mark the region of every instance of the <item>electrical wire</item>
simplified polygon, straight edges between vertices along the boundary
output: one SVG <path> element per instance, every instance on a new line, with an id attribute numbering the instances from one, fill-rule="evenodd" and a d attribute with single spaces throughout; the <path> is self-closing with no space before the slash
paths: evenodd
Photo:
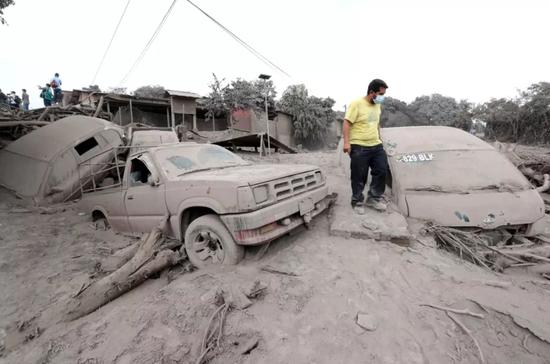
<path id="1" fill-rule="evenodd" d="M 115 28 L 111 38 L 106 48 L 102 58 L 98 66 L 92 81 L 91 84 L 92 86 L 95 82 L 97 77 L 106 57 L 116 35 L 120 25 L 125 15 L 131 0 L 128 0 L 125 7 Z"/>
<path id="2" fill-rule="evenodd" d="M 153 34 L 138 57 L 137 58 L 131 68 L 120 82 L 121 85 L 125 83 L 130 75 L 144 57 L 152 43 L 153 43 L 163 26 L 171 12 L 177 0 L 173 0 L 173 1 L 155 30 Z"/>
<path id="3" fill-rule="evenodd" d="M 198 10 L 220 27 L 251 53 L 267 65 L 277 70 L 285 75 L 290 78 L 292 77 L 288 73 L 264 56 L 258 51 L 239 37 L 202 9 L 190 0 L 185 0 Z"/>

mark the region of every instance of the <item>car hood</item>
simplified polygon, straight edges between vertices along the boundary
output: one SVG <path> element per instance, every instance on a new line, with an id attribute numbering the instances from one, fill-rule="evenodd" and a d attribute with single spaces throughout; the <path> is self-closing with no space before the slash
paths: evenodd
<path id="1" fill-rule="evenodd" d="M 182 175 L 176 180 L 181 181 L 202 181 L 206 180 L 215 181 L 238 182 L 242 185 L 255 185 L 286 177 L 315 170 L 320 168 L 310 165 L 260 164 L 258 165 L 248 165 L 194 172 Z"/>
<path id="2" fill-rule="evenodd" d="M 494 228 L 507 225 L 531 224 L 544 216 L 544 203 L 537 191 L 532 189 L 515 192 L 506 192 L 488 191 L 465 194 L 455 193 L 409 192 L 405 195 L 409 217 L 433 221 L 444 226 Z"/>

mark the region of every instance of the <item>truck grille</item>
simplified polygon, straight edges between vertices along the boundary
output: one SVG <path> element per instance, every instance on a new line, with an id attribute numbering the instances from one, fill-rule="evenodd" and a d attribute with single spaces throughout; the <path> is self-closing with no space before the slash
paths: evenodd
<path id="1" fill-rule="evenodd" d="M 321 184 L 321 172 L 317 171 L 313 171 L 295 176 L 285 179 L 278 180 L 273 182 L 273 188 L 277 201 L 285 199 L 299 194 L 315 188 Z M 317 173 L 319 176 L 315 177 Z"/>

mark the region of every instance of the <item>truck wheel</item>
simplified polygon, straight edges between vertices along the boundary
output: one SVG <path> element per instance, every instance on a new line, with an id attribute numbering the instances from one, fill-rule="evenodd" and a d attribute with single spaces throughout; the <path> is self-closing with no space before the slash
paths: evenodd
<path id="1" fill-rule="evenodd" d="M 194 265 L 199 268 L 202 268 L 213 265 L 231 265 L 236 264 L 244 257 L 244 247 L 237 245 L 230 233 L 219 217 L 213 214 L 201 216 L 190 223 L 185 233 L 185 248 L 190 261 Z"/>

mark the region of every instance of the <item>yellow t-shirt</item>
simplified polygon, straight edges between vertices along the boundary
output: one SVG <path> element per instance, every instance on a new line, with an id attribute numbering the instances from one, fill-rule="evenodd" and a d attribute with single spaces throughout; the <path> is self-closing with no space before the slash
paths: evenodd
<path id="1" fill-rule="evenodd" d="M 381 144 L 378 128 L 380 122 L 381 108 L 380 104 L 371 104 L 363 97 L 362 97 L 351 102 L 346 112 L 345 117 L 350 123 L 350 144 L 354 144 L 364 146 L 373 146 Z"/>

